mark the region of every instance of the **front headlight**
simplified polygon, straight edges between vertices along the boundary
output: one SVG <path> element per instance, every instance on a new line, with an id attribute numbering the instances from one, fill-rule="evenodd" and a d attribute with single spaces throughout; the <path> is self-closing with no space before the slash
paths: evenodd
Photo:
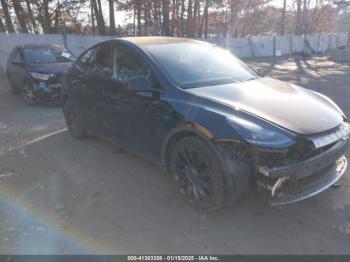
<path id="1" fill-rule="evenodd" d="M 233 127 L 244 140 L 249 143 L 260 147 L 277 148 L 284 148 L 288 147 L 294 143 L 295 141 L 290 137 L 281 133 L 274 129 L 267 126 L 260 125 L 254 122 L 234 116 L 227 116 L 226 119 L 229 125 Z"/>
<path id="2" fill-rule="evenodd" d="M 33 78 L 41 80 L 45 80 L 45 81 L 49 79 L 50 77 L 50 75 L 48 74 L 34 72 L 30 72 L 30 74 Z"/>

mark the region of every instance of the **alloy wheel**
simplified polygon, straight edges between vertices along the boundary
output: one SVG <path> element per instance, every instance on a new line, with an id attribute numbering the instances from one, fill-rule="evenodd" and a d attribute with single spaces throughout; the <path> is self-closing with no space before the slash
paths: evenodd
<path id="1" fill-rule="evenodd" d="M 191 203 L 197 206 L 202 207 L 207 205 L 211 202 L 213 195 L 214 188 L 213 181 L 210 168 L 208 165 L 208 160 L 204 154 L 203 154 L 195 148 L 183 144 L 176 146 L 172 156 L 173 169 L 172 172 L 177 183 L 178 183 L 181 193 L 186 195 Z"/>
<path id="2" fill-rule="evenodd" d="M 36 100 L 33 88 L 33 86 L 27 83 L 23 86 L 23 92 L 22 90 L 23 95 L 23 99 L 29 104 L 32 105 L 36 104 Z"/>

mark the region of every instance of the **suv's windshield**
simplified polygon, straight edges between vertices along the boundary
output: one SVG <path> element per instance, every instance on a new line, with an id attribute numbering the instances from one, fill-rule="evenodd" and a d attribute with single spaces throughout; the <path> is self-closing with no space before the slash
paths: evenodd
<path id="1" fill-rule="evenodd" d="M 144 47 L 148 52 L 159 64 L 174 81 L 180 86 L 184 88 L 189 88 L 210 85 L 215 85 L 239 81 L 244 81 L 259 77 L 254 72 L 227 50 L 207 44 L 191 43 L 184 42 L 182 43 L 147 45 Z"/>
<path id="2" fill-rule="evenodd" d="M 39 47 L 36 47 L 32 48 L 26 48 L 23 50 L 24 60 L 28 63 L 54 63 L 67 62 L 71 62 L 75 59 L 74 58 L 73 54 L 67 50 L 62 48 L 57 48 Z"/>

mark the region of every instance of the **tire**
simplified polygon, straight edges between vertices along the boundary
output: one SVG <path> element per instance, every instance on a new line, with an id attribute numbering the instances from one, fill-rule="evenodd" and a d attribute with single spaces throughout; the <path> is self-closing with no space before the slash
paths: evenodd
<path id="1" fill-rule="evenodd" d="M 226 194 L 226 181 L 223 169 L 216 155 L 210 146 L 203 140 L 194 136 L 189 136 L 181 139 L 175 144 L 171 152 L 169 161 L 170 171 L 176 182 L 180 192 L 185 195 L 192 206 L 203 211 L 213 211 L 221 207 L 225 204 Z"/>
<path id="2" fill-rule="evenodd" d="M 30 82 L 24 82 L 22 90 L 22 95 L 23 99 L 27 104 L 31 105 L 35 105 L 37 104 L 37 100 L 34 92 L 33 87 Z"/>
<path id="3" fill-rule="evenodd" d="M 69 132 L 74 138 L 81 139 L 86 137 L 87 135 L 85 129 L 82 115 L 80 111 L 69 98 L 64 101 L 63 108 L 64 115 L 66 123 L 68 127 Z"/>

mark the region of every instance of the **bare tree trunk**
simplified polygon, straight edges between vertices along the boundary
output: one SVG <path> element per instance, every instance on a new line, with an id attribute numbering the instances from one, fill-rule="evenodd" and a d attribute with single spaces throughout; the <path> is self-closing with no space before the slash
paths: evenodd
<path id="1" fill-rule="evenodd" d="M 207 40 L 208 34 L 208 14 L 209 4 L 209 0 L 206 0 L 206 3 L 204 13 L 205 25 L 204 32 L 204 36 Z"/>
<path id="2" fill-rule="evenodd" d="M 20 26 L 20 32 L 23 33 L 28 33 L 28 31 L 27 29 L 24 15 L 24 11 L 19 0 L 12 0 L 14 9 Z"/>
<path id="3" fill-rule="evenodd" d="M 296 35 L 300 35 L 301 33 L 301 0 L 297 0 L 297 7 L 296 20 L 295 33 Z"/>
<path id="4" fill-rule="evenodd" d="M 225 38 L 227 37 L 228 25 L 228 12 L 225 12 L 225 16 L 224 25 L 223 37 Z"/>
<path id="5" fill-rule="evenodd" d="M 308 30 L 308 9 L 307 2 L 309 1 L 305 0 L 304 1 L 303 6 L 303 10 L 302 23 L 301 21 L 302 27 L 302 31 L 304 35 L 307 34 Z"/>
<path id="6" fill-rule="evenodd" d="M 47 0 L 43 0 L 42 6 L 43 8 L 43 10 L 42 25 L 44 33 L 48 33 L 47 34 L 51 33 L 52 28 L 51 27 L 51 23 L 49 11 L 49 6 L 48 8 L 49 1 Z"/>
<path id="7" fill-rule="evenodd" d="M 175 25 L 176 27 L 176 36 L 179 37 L 180 37 L 181 32 L 180 31 L 180 15 L 179 17 L 180 9 L 180 0 L 175 0 L 176 6 L 175 5 L 176 21 Z"/>
<path id="8" fill-rule="evenodd" d="M 56 33 L 56 35 L 59 31 L 59 10 L 57 9 L 59 9 L 58 7 L 55 11 L 54 24 L 54 29 L 53 33 Z"/>
<path id="9" fill-rule="evenodd" d="M 169 0 L 162 0 L 162 7 L 163 23 L 162 22 L 163 28 L 163 35 L 168 36 L 170 35 L 170 31 L 169 14 Z"/>
<path id="10" fill-rule="evenodd" d="M 144 35 L 148 36 L 148 29 L 150 20 L 149 17 L 149 10 L 150 6 L 149 5 L 149 1 L 144 1 Z"/>
<path id="11" fill-rule="evenodd" d="M 94 0 L 90 0 L 90 8 L 91 18 L 91 22 L 92 32 L 94 36 L 95 34 L 95 25 L 94 10 L 92 1 Z"/>
<path id="12" fill-rule="evenodd" d="M 176 0 L 172 0 L 172 9 L 171 7 L 172 13 L 171 24 L 170 35 L 173 36 L 174 36 L 174 34 L 176 30 L 176 14 L 177 16 L 176 10 L 177 2 Z"/>
<path id="13" fill-rule="evenodd" d="M 101 1 L 99 0 L 97 0 L 98 1 L 99 5 L 99 7 L 98 7 L 96 0 L 92 0 L 91 1 L 91 2 L 95 16 L 96 16 L 97 24 L 97 28 L 99 36 L 100 35 L 105 35 L 105 27 L 104 20 L 102 14 L 102 10 L 99 10 L 100 5 L 101 7 Z"/>
<path id="14" fill-rule="evenodd" d="M 110 33 L 111 35 L 115 35 L 116 33 L 115 21 L 115 17 L 114 2 L 113 0 L 109 0 L 109 11 L 110 27 Z"/>
<path id="15" fill-rule="evenodd" d="M 133 14 L 133 36 L 136 36 L 136 11 L 134 7 Z"/>
<path id="16" fill-rule="evenodd" d="M 281 32 L 280 32 L 283 37 L 285 34 L 285 24 L 286 20 L 285 22 L 286 18 L 286 4 L 287 0 L 284 0 L 283 4 L 282 15 L 281 28 Z"/>
<path id="17" fill-rule="evenodd" d="M 187 18 L 187 35 L 188 37 L 192 36 L 192 0 L 188 0 Z"/>
<path id="18" fill-rule="evenodd" d="M 5 26 L 2 21 L 2 19 L 0 16 L 0 32 L 6 32 L 6 30 Z"/>
<path id="19" fill-rule="evenodd" d="M 181 9 L 180 24 L 181 22 L 180 26 L 181 28 L 180 27 L 181 37 L 185 36 L 184 35 L 184 21 L 185 5 L 184 0 L 181 0 Z"/>
<path id="20" fill-rule="evenodd" d="M 159 32 L 158 28 L 159 22 L 159 18 L 157 6 L 157 2 L 155 1 L 154 0 L 152 7 L 153 5 L 153 15 L 154 21 L 153 26 L 154 34 L 157 34 L 158 36 Z"/>
<path id="21" fill-rule="evenodd" d="M 32 24 L 33 30 L 37 35 L 38 32 L 35 20 L 33 14 L 31 7 L 30 2 L 29 0 L 26 0 L 26 2 L 28 13 L 29 18 Z"/>
<path id="22" fill-rule="evenodd" d="M 6 27 L 8 32 L 10 33 L 14 33 L 15 32 L 14 29 L 12 22 L 11 17 L 9 13 L 7 2 L 7 0 L 1 0 L 1 3 L 5 18 Z"/>
<path id="23" fill-rule="evenodd" d="M 136 0 L 136 4 L 137 18 L 137 32 L 138 30 L 137 35 L 141 36 L 140 35 L 142 34 L 141 29 L 141 5 L 140 0 Z"/>
<path id="24" fill-rule="evenodd" d="M 198 1 L 199 0 L 194 0 L 193 14 L 192 27 L 191 31 L 192 33 L 191 37 L 196 37 L 197 20 L 198 6 L 199 6 Z"/>
<path id="25" fill-rule="evenodd" d="M 98 8 L 98 15 L 100 23 L 101 30 L 101 34 L 104 35 L 106 34 L 106 28 L 104 19 L 103 15 L 102 8 L 101 0 L 97 0 Z"/>
<path id="26" fill-rule="evenodd" d="M 244 3 L 240 5 L 242 6 L 238 6 L 236 10 L 233 10 L 234 6 L 231 5 L 231 20 L 230 35 L 235 37 L 237 29 L 239 22 L 239 13 L 242 9 L 243 10 L 249 5 L 250 1 L 251 0 L 247 0 L 242 2 Z"/>

